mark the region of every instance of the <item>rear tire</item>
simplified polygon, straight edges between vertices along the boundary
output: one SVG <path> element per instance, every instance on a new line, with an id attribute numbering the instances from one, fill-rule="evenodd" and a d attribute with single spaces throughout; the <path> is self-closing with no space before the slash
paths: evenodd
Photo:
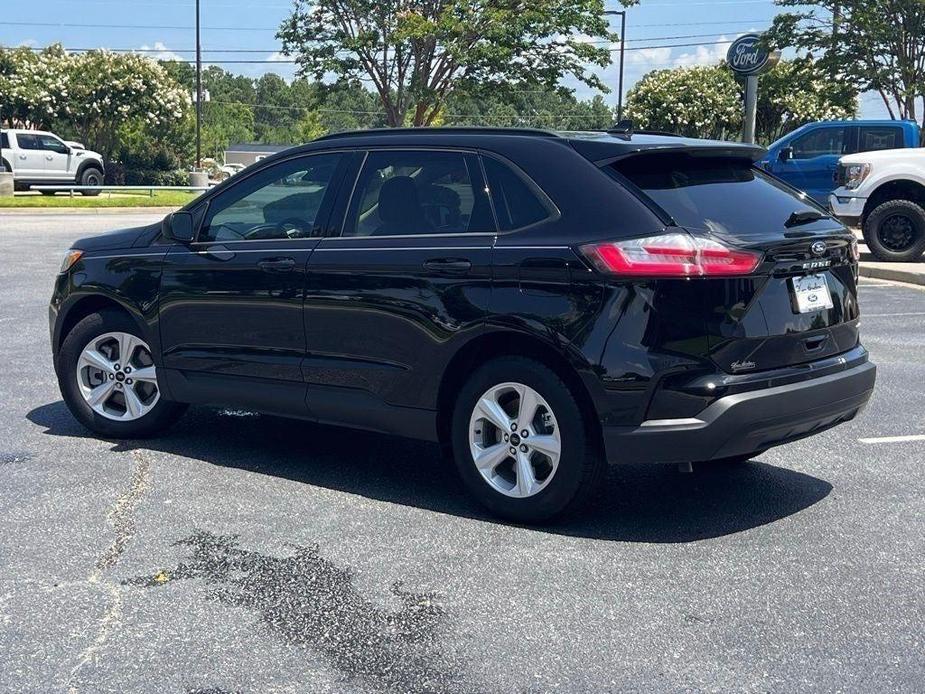
<path id="1" fill-rule="evenodd" d="M 99 186 L 103 185 L 104 179 L 103 173 L 98 167 L 88 166 L 82 173 L 80 177 L 79 185 L 86 186 Z M 92 191 L 88 191 L 80 191 L 83 196 L 98 196 L 102 192 L 98 190 Z"/>
<path id="2" fill-rule="evenodd" d="M 475 372 L 461 389 L 453 413 L 451 434 L 454 459 L 465 486 L 482 504 L 495 514 L 518 522 L 536 523 L 579 510 L 599 487 L 605 464 L 589 433 L 590 429 L 570 389 L 552 370 L 536 360 L 518 357 L 501 357 L 489 362 Z M 476 456 L 481 462 L 481 471 L 476 462 Z"/>
<path id="3" fill-rule="evenodd" d="M 91 431 L 108 438 L 143 438 L 158 433 L 175 422 L 186 409 L 186 405 L 169 401 L 162 397 L 156 381 L 156 372 L 149 349 L 136 324 L 127 314 L 113 310 L 106 310 L 84 317 L 66 336 L 58 353 L 55 366 L 60 390 L 68 408 L 77 420 Z"/>
<path id="4" fill-rule="evenodd" d="M 869 249 L 877 259 L 892 262 L 913 262 L 919 259 L 925 251 L 925 209 L 919 204 L 910 200 L 899 199 L 886 201 L 877 206 L 867 217 L 864 223 L 863 234 Z"/>

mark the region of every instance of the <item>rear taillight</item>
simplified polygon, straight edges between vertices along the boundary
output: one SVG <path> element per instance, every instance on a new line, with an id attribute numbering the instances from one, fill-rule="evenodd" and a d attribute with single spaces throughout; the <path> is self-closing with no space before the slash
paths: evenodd
<path id="1" fill-rule="evenodd" d="M 668 233 L 656 236 L 620 241 L 590 244 L 580 247 L 583 253 L 598 271 L 610 274 L 629 276 L 687 277 L 747 275 L 754 271 L 761 259 L 761 254 L 750 251 L 730 248 L 715 240 L 696 237 L 683 233 Z"/>

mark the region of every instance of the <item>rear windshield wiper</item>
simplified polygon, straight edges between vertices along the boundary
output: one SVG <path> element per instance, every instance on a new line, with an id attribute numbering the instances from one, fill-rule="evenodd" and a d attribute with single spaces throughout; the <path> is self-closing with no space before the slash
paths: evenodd
<path id="1" fill-rule="evenodd" d="M 791 213 L 791 214 L 785 223 L 785 227 L 789 228 L 828 218 L 826 214 L 813 210 L 805 210 L 807 211 L 795 212 Z"/>

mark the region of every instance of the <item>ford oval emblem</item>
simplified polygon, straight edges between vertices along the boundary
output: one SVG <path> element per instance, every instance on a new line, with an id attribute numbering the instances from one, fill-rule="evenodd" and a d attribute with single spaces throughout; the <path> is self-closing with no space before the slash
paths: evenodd
<path id="1" fill-rule="evenodd" d="M 732 42 L 727 52 L 727 63 L 734 72 L 742 76 L 756 75 L 766 71 L 773 67 L 779 60 L 779 51 L 769 51 L 762 46 L 762 37 L 757 34 L 745 34 Z"/>
<path id="2" fill-rule="evenodd" d="M 824 255 L 827 249 L 826 243 L 822 241 L 816 241 L 811 246 L 811 251 L 814 256 L 820 256 Z"/>

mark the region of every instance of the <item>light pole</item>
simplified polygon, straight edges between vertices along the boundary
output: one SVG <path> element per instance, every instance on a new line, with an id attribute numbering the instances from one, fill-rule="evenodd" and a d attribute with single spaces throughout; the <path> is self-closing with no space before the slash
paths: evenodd
<path id="1" fill-rule="evenodd" d="M 196 10 L 196 170 L 201 170 L 201 124 L 202 102 L 201 67 L 200 15 L 200 0 L 196 0 L 195 6 Z"/>
<path id="2" fill-rule="evenodd" d="M 620 60 L 618 90 L 618 107 L 617 122 L 621 121 L 623 114 L 623 94 L 624 72 L 624 53 L 625 41 L 626 11 L 605 11 L 604 15 L 619 15 L 621 19 L 620 40 Z"/>

